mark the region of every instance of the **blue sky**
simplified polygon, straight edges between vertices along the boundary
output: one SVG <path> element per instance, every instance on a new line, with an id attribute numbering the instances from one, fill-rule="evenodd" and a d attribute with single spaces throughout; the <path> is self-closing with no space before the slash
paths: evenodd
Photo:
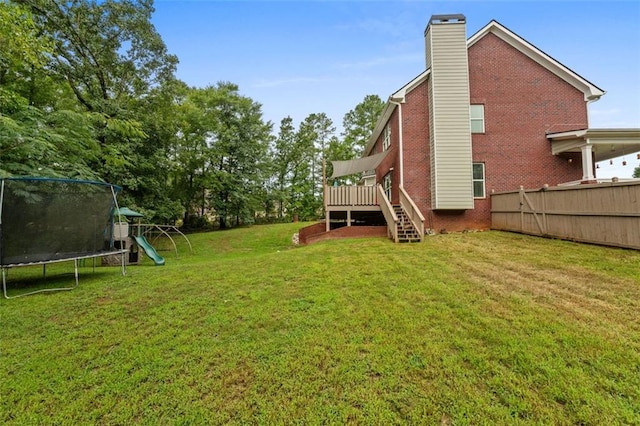
<path id="1" fill-rule="evenodd" d="M 229 81 L 238 85 L 242 94 L 262 104 L 264 118 L 273 122 L 276 132 L 283 117 L 291 116 L 297 124 L 310 114 L 324 112 L 331 118 L 339 131 L 345 114 L 370 94 L 378 94 L 383 100 L 425 69 L 423 30 L 432 14 L 463 13 L 467 19 L 467 35 L 471 35 L 494 19 L 607 92 L 602 98 L 589 106 L 590 127 L 640 127 L 640 0 L 628 1 L 437 1 L 196 1 L 156 0 L 153 22 L 171 53 L 180 59 L 177 76 L 191 86 L 204 87 L 222 81 Z M 634 167 L 640 165 L 635 154 L 626 158 L 628 165 L 621 168 L 621 159 L 613 165 L 601 164 L 598 177 L 630 177 Z"/>

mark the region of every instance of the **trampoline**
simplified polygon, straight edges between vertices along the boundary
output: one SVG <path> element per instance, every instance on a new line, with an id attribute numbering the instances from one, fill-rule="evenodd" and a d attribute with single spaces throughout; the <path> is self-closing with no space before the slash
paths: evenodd
<path id="1" fill-rule="evenodd" d="M 118 209 L 116 195 L 122 188 L 108 183 L 65 179 L 20 177 L 22 178 L 0 178 L 0 264 L 4 297 L 8 299 L 48 291 L 71 290 L 78 286 L 78 261 L 102 256 L 119 255 L 122 260 L 122 274 L 126 275 L 124 250 L 115 248 L 113 234 L 114 212 Z M 69 287 L 42 289 L 9 297 L 7 291 L 7 271 L 11 268 L 36 265 L 43 265 L 43 273 L 48 263 L 74 261 L 75 285 Z"/>

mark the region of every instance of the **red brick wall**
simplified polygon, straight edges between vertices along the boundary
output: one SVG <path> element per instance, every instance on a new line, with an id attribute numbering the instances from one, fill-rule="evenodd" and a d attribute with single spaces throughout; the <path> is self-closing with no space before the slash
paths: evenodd
<path id="1" fill-rule="evenodd" d="M 345 238 L 380 237 L 387 237 L 387 226 L 346 226 L 326 232 L 325 231 L 325 223 L 323 222 L 300 229 L 299 234 L 299 244 L 311 244 L 320 241 L 332 239 Z"/>
<path id="2" fill-rule="evenodd" d="M 299 230 L 299 244 L 307 244 L 308 240 L 314 237 L 326 232 L 326 226 L 325 222 L 319 222 L 312 225 L 307 226 Z"/>
<path id="3" fill-rule="evenodd" d="M 398 154 L 399 150 L 398 139 L 399 135 L 398 110 L 396 109 L 389 118 L 388 124 L 391 128 L 391 143 L 388 154 L 376 169 L 376 184 L 382 184 L 384 176 L 393 168 L 392 175 L 392 200 L 390 200 L 392 204 L 398 204 L 399 202 L 398 190 L 397 190 L 399 182 L 399 159 Z M 383 151 L 384 130 L 379 137 L 373 150 L 372 153 L 378 153 Z"/>
<path id="4" fill-rule="evenodd" d="M 403 122 L 404 170 L 404 188 L 424 215 L 430 209 L 431 203 L 430 154 L 428 84 L 424 82 L 406 95 L 406 103 L 402 105 Z"/>
<path id="5" fill-rule="evenodd" d="M 519 187 L 534 188 L 582 179 L 581 157 L 577 154 L 570 163 L 567 157 L 552 156 L 550 143 L 546 138 L 546 132 L 587 128 L 587 109 L 583 94 L 494 35 L 489 34 L 468 48 L 471 104 L 485 104 L 485 134 L 472 134 L 473 162 L 485 162 L 485 183 L 487 198 L 475 201 L 475 209 L 455 212 L 431 211 L 428 112 L 428 88 L 427 81 L 409 93 L 403 107 L 405 188 L 425 216 L 425 227 L 437 232 L 470 229 L 486 229 L 490 227 L 490 194 L 492 190 L 499 191 L 513 190 Z M 397 124 L 392 142 L 397 146 Z M 391 121 L 397 123 L 397 109 Z M 400 179 L 394 173 L 394 187 Z M 395 155 L 395 172 L 399 169 Z M 385 174 L 379 169 L 379 179 Z"/>

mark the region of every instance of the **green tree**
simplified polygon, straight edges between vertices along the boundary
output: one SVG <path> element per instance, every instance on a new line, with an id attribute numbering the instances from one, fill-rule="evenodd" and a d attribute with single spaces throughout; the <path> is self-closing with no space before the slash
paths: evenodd
<path id="1" fill-rule="evenodd" d="M 335 130 L 332 122 L 325 113 L 314 113 L 307 116 L 300 125 L 296 134 L 295 155 L 297 159 L 296 167 L 293 171 L 290 193 L 290 202 L 295 212 L 303 219 L 314 219 L 321 213 L 323 186 L 323 165 L 331 138 Z"/>
<path id="2" fill-rule="evenodd" d="M 273 143 L 270 151 L 270 155 L 272 160 L 273 180 L 273 197 L 277 205 L 277 215 L 279 219 L 283 218 L 287 209 L 288 199 L 287 194 L 291 184 L 291 179 L 292 173 L 297 164 L 298 160 L 296 157 L 296 133 L 292 118 L 289 116 L 281 120 L 279 132 Z"/>
<path id="3" fill-rule="evenodd" d="M 214 118 L 208 111 L 206 95 L 212 95 L 213 89 L 201 93 L 201 89 L 183 87 L 181 96 L 178 96 L 175 117 L 176 121 L 175 138 L 168 151 L 168 155 L 171 162 L 171 189 L 175 198 L 179 200 L 183 208 L 183 223 L 189 227 L 196 227 L 202 224 L 196 223 L 206 214 L 206 174 L 208 170 L 209 147 L 208 139 L 214 130 Z"/>
<path id="4" fill-rule="evenodd" d="M 141 140 L 135 152 L 137 158 L 128 168 L 135 180 L 132 185 L 128 187 L 126 193 L 137 206 L 138 210 L 143 211 L 148 220 L 152 220 L 156 223 L 173 223 L 184 215 L 184 211 L 181 192 L 175 191 L 171 181 L 176 177 L 175 171 L 176 163 L 173 159 L 174 150 L 179 133 L 179 121 L 184 118 L 180 109 L 188 89 L 186 85 L 179 81 L 170 81 L 152 90 L 149 95 L 136 100 L 130 108 L 138 114 L 136 120 L 141 121 L 142 129 L 146 137 Z"/>
<path id="5" fill-rule="evenodd" d="M 129 98 L 143 96 L 154 86 L 173 78 L 178 58 L 167 53 L 166 47 L 150 21 L 153 11 L 152 0 L 129 0 L 121 1 L 109 0 L 98 2 L 86 0 L 17 0 L 29 8 L 44 32 L 55 40 L 52 70 L 65 78 L 78 100 L 87 110 L 102 113 L 109 117 L 116 117 Z"/>
<path id="6" fill-rule="evenodd" d="M 262 205 L 261 195 L 268 172 L 267 154 L 272 126 L 270 122 L 264 123 L 262 116 L 261 105 L 246 97 L 239 94 L 238 86 L 232 83 L 224 82 L 208 90 L 215 90 L 208 106 L 215 111 L 214 130 L 209 139 L 210 153 L 209 163 L 211 170 L 208 187 L 209 199 L 217 216 L 220 229 L 228 228 L 229 220 L 235 221 L 235 225 L 252 221 L 256 212 Z"/>
<path id="7" fill-rule="evenodd" d="M 639 166 L 634 169 L 633 176 L 631 177 L 636 178 L 640 178 L 640 166 Z"/>
<path id="8" fill-rule="evenodd" d="M 344 115 L 343 122 L 343 126 L 342 139 L 332 138 L 328 148 L 327 159 L 327 176 L 331 176 L 333 169 L 331 161 L 342 160 L 350 160 L 361 156 L 368 141 L 375 128 L 378 119 L 383 110 L 385 105 L 377 95 L 367 95 L 362 102 L 358 104 L 355 108 Z M 360 178 L 360 174 L 350 176 L 346 176 L 333 179 L 328 178 L 328 184 L 352 185 L 358 182 Z"/>
<path id="9" fill-rule="evenodd" d="M 180 195 L 184 211 L 184 223 L 188 226 L 200 226 L 209 214 L 215 215 L 221 228 L 226 228 L 232 223 L 237 224 L 252 222 L 257 212 L 264 210 L 266 205 L 266 183 L 269 178 L 268 146 L 271 139 L 271 123 L 265 123 L 262 119 L 261 105 L 239 93 L 238 86 L 231 83 L 224 82 L 202 89 L 193 88 L 186 90 L 184 99 L 180 100 L 178 110 L 177 136 L 170 152 L 173 169 L 171 181 L 174 193 Z"/>
<path id="10" fill-rule="evenodd" d="M 331 161 L 354 159 L 355 155 L 351 147 L 342 140 L 334 136 L 330 140 L 326 156 L 329 160 L 326 165 L 327 185 L 351 185 L 356 183 L 360 176 L 350 176 L 334 178 L 329 177 L 333 174 L 333 166 Z"/>
<path id="11" fill-rule="evenodd" d="M 312 180 L 314 184 L 313 191 L 313 196 L 315 197 L 322 194 L 322 189 L 325 182 L 323 182 L 323 169 L 330 141 L 334 135 L 336 129 L 333 124 L 331 119 L 324 113 L 313 113 L 306 117 L 301 126 L 301 134 L 312 139 L 312 143 L 314 148 L 314 153 L 311 166 L 312 176 Z"/>
<path id="12" fill-rule="evenodd" d="M 5 85 L 13 77 L 24 77 L 30 73 L 33 68 L 42 68 L 47 62 L 47 54 L 53 50 L 52 40 L 46 37 L 42 37 L 28 9 L 16 4 L 5 2 L 0 2 L 0 47 L 0 85 Z"/>
<path id="13" fill-rule="evenodd" d="M 137 101 L 149 95 L 154 87 L 161 86 L 173 79 L 177 58 L 168 54 L 165 45 L 150 21 L 153 8 L 151 0 L 129 0 L 121 1 L 109 0 L 98 2 L 87 0 L 16 0 L 31 12 L 40 32 L 55 41 L 48 70 L 57 79 L 64 82 L 75 98 L 78 105 L 91 114 L 95 138 L 101 147 L 98 162 L 94 167 L 103 178 L 135 190 L 141 186 L 137 165 L 147 162 L 151 164 L 143 148 L 147 137 L 143 123 L 144 110 L 135 109 Z"/>
<path id="14" fill-rule="evenodd" d="M 48 56 L 53 49 L 52 40 L 41 34 L 30 13 L 26 8 L 12 3 L 0 2 L 0 99 L 0 176 L 20 175 L 94 178 L 98 177 L 91 166 L 99 151 L 94 143 L 90 115 L 73 109 L 73 104 L 64 103 L 69 96 L 64 87 L 48 76 L 44 69 Z"/>
<path id="15" fill-rule="evenodd" d="M 354 109 L 345 114 L 343 121 L 343 139 L 345 146 L 353 152 L 353 157 L 343 159 L 357 158 L 361 156 L 364 149 L 375 128 L 378 120 L 384 108 L 385 104 L 378 95 L 367 95 L 362 102 L 357 105 Z"/>

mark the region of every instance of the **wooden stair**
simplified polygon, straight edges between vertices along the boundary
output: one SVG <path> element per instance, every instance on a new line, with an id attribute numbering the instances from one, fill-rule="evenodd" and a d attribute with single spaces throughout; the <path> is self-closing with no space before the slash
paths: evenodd
<path id="1" fill-rule="evenodd" d="M 393 205 L 394 210 L 398 218 L 397 230 L 398 234 L 398 242 L 402 243 L 407 242 L 421 242 L 423 237 L 423 236 L 419 234 L 404 211 L 400 205 Z"/>

